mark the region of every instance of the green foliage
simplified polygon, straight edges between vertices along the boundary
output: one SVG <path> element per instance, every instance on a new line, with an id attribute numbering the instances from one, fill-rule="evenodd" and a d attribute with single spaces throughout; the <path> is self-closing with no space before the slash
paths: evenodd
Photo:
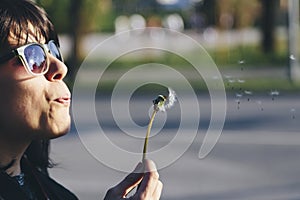
<path id="1" fill-rule="evenodd" d="M 52 21 L 55 25 L 57 32 L 61 33 L 65 33 L 69 31 L 70 29 L 70 23 L 69 23 L 71 19 L 70 20 L 69 14 L 70 0 L 36 0 L 37 4 L 44 8 L 50 17 Z"/>
<path id="2" fill-rule="evenodd" d="M 85 28 L 84 32 L 94 32 L 113 30 L 114 25 L 113 23 L 114 13 L 112 10 L 111 0 L 84 0 L 84 6 L 82 9 L 81 14 L 83 21 L 84 26 Z"/>
<path id="3" fill-rule="evenodd" d="M 113 20 L 115 16 L 114 12 L 112 10 L 111 0 L 84 0 L 83 5 L 80 12 L 82 26 L 78 27 L 82 33 L 86 33 L 98 31 L 113 31 L 114 27 Z M 74 19 L 71 19 L 70 14 L 72 12 L 70 9 L 72 3 L 77 3 L 77 0 L 36 0 L 37 4 L 44 8 L 50 17 L 52 21 L 55 25 L 57 32 L 62 33 L 66 33 L 70 32 L 70 22 Z"/>

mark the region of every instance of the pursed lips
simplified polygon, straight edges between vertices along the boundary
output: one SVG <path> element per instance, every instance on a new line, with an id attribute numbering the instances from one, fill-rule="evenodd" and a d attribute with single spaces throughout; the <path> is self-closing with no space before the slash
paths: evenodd
<path id="1" fill-rule="evenodd" d="M 66 106 L 69 106 L 71 101 L 71 97 L 67 96 L 62 96 L 64 97 L 60 97 L 53 100 L 56 102 L 62 104 Z"/>

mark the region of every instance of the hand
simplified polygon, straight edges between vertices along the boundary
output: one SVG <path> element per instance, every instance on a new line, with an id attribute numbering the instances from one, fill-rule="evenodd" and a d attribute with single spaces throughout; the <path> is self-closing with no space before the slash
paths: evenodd
<path id="1" fill-rule="evenodd" d="M 163 185 L 159 179 L 159 175 L 156 169 L 154 162 L 150 160 L 144 160 L 144 162 L 138 164 L 134 171 L 124 178 L 124 180 L 114 187 L 108 190 L 104 199 L 105 200 L 121 200 L 125 199 L 134 200 L 157 200 L 160 198 Z M 139 186 L 136 192 L 132 197 L 126 198 L 127 194 L 133 189 L 139 185 Z"/>

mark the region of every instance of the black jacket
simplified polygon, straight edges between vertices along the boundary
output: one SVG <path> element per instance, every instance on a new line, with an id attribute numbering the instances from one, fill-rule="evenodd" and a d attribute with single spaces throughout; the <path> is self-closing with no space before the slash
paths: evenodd
<path id="1" fill-rule="evenodd" d="M 24 191 L 24 187 L 21 187 L 19 183 L 15 179 L 11 177 L 6 173 L 0 170 L 0 200 L 59 200 L 76 200 L 78 199 L 74 194 L 52 179 L 45 173 L 39 170 L 34 168 L 29 164 L 24 163 L 22 163 L 22 170 L 25 175 L 25 184 L 26 186 L 30 185 L 31 192 L 33 191 L 35 198 L 31 199 L 27 193 L 26 195 L 26 188 Z"/>

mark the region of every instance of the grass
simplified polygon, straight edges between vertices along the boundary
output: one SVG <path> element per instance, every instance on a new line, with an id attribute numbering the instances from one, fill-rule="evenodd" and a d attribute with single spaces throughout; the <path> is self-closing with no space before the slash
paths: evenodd
<path id="1" fill-rule="evenodd" d="M 293 83 L 286 78 L 272 78 L 272 76 L 266 77 L 255 77 L 255 68 L 267 68 L 271 71 L 272 68 L 276 68 L 285 67 L 287 64 L 287 54 L 285 49 L 281 48 L 274 53 L 270 54 L 263 54 L 259 48 L 253 45 L 254 46 L 249 46 L 237 47 L 232 49 L 220 48 L 208 53 L 212 58 L 212 60 L 204 54 L 198 55 L 194 52 L 190 52 L 190 58 L 196 58 L 203 61 L 202 65 L 207 65 L 209 68 L 214 61 L 220 70 L 241 70 L 241 67 L 248 69 L 254 69 L 253 78 L 244 79 L 244 83 L 228 83 L 228 80 L 224 79 L 224 85 L 227 92 L 240 92 L 240 90 L 249 90 L 257 92 L 261 92 L 274 90 L 278 90 L 292 92 L 299 91 L 300 87 L 300 83 Z M 124 56 L 111 62 L 109 66 L 105 66 L 108 62 L 108 60 L 102 59 L 89 60 L 88 65 L 89 69 L 96 70 L 100 68 L 105 69 L 105 73 L 114 74 L 109 76 L 111 79 L 103 81 L 98 87 L 98 91 L 106 93 L 112 91 L 113 88 L 117 80 L 130 69 L 144 64 L 157 63 L 169 66 L 184 75 L 188 74 L 192 74 L 196 72 L 193 66 L 183 58 L 172 53 L 164 52 L 161 54 L 156 54 L 152 52 L 148 52 L 139 56 Z M 189 81 L 196 91 L 203 92 L 207 91 L 207 87 L 202 79 L 194 78 Z M 142 87 L 142 90 L 148 92 L 148 91 L 162 89 L 154 84 Z M 88 86 L 86 84 L 83 88 Z"/>
<path id="2" fill-rule="evenodd" d="M 255 45 L 251 45 L 247 46 L 240 46 L 232 49 L 220 48 L 214 51 L 211 51 L 210 54 L 218 67 L 224 68 L 228 68 L 228 67 L 232 68 L 239 67 L 241 63 L 245 66 L 250 67 L 280 67 L 286 65 L 288 61 L 288 55 L 286 49 L 280 48 L 272 53 L 264 53 L 259 46 Z"/>
<path id="3" fill-rule="evenodd" d="M 133 53 L 124 55 L 110 63 L 109 67 L 112 69 L 128 69 L 142 64 L 149 63 L 158 63 L 170 66 L 176 69 L 185 67 L 191 64 L 187 60 L 194 59 L 201 60 L 206 63 L 213 62 L 217 65 L 219 69 L 236 68 L 240 67 L 242 61 L 243 66 L 250 67 L 277 67 L 286 66 L 288 62 L 288 56 L 286 48 L 278 48 L 275 52 L 266 54 L 262 52 L 261 48 L 256 45 L 249 45 L 247 46 L 239 46 L 231 49 L 224 47 L 220 47 L 214 50 L 207 52 L 210 57 L 208 57 L 205 51 L 201 52 L 197 51 L 192 51 L 188 53 L 189 58 L 187 59 L 181 57 L 173 53 L 160 50 L 142 50 L 142 54 L 137 54 Z M 109 60 L 105 58 L 98 59 L 94 60 L 90 60 L 89 65 L 92 68 L 104 67 L 103 65 L 108 63 Z"/>

